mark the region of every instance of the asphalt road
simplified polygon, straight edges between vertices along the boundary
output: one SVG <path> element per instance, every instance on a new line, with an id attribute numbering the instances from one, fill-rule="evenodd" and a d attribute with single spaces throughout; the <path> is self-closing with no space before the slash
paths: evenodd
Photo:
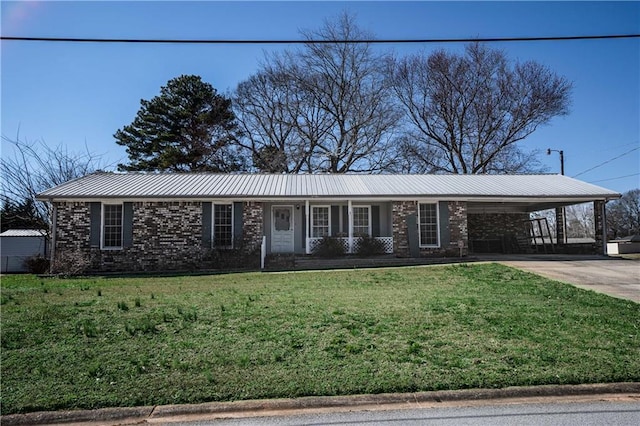
<path id="1" fill-rule="evenodd" d="M 307 425 L 311 426 L 332 425 L 435 425 L 439 426 L 482 425 L 498 426 L 503 425 L 551 425 L 555 426 L 570 425 L 618 425 L 640 425 L 640 399 L 631 400 L 579 402 L 560 402 L 525 404 L 502 404 L 465 407 L 429 408 L 379 411 L 360 411 L 286 415 L 246 418 L 210 420 L 203 419 L 170 423 L 152 423 L 157 424 L 192 426 L 215 425 L 282 426 Z"/>

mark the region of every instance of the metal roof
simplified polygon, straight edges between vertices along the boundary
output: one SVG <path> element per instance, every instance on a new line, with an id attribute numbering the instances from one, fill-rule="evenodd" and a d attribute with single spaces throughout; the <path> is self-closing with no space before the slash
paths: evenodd
<path id="1" fill-rule="evenodd" d="M 7 230 L 1 233 L 0 232 L 0 237 L 43 237 L 47 235 L 47 232 L 44 230 L 39 230 L 17 229 L 10 229 L 12 230 Z"/>
<path id="2" fill-rule="evenodd" d="M 45 191 L 37 196 L 42 200 L 102 199 L 196 199 L 219 198 L 264 200 L 294 198 L 300 199 L 317 198 L 341 199 L 352 198 L 400 199 L 425 197 L 454 198 L 460 199 L 549 198 L 600 200 L 619 198 L 620 194 L 607 189 L 564 176 L 547 174 L 537 175 L 423 175 L 389 174 L 371 175 L 357 174 L 236 174 L 192 173 L 120 173 L 98 172 L 68 182 Z"/>

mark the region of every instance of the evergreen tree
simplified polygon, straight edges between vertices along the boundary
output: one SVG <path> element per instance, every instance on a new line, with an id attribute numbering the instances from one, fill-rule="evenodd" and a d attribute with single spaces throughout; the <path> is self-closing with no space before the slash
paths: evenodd
<path id="1" fill-rule="evenodd" d="M 127 148 L 130 163 L 117 165 L 120 171 L 170 171 L 174 172 L 191 171 L 227 172 L 242 170 L 244 166 L 242 159 L 235 150 L 236 131 L 237 127 L 234 114 L 231 108 L 231 100 L 219 95 L 211 85 L 202 81 L 199 76 L 183 75 L 169 81 L 161 90 L 160 94 L 149 101 L 141 99 L 141 106 L 133 122 L 117 131 L 114 135 L 118 144 Z"/>
<path id="2" fill-rule="evenodd" d="M 0 209 L 0 233 L 10 229 L 33 229 L 44 230 L 48 229 L 48 225 L 44 219 L 39 214 L 32 199 L 27 198 L 19 202 L 15 202 L 8 199 L 4 200 Z"/>

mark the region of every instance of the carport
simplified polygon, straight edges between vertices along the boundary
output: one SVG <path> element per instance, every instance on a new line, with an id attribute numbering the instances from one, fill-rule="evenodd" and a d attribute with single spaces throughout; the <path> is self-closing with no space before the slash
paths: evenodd
<path id="1" fill-rule="evenodd" d="M 467 205 L 467 216 L 470 253 L 478 254 L 487 253 L 499 253 L 506 254 L 519 253 L 526 254 L 537 253 L 550 254 L 554 253 L 593 254 L 606 254 L 606 202 L 620 196 L 597 199 L 593 196 L 576 194 L 571 196 L 555 197 L 523 198 L 519 200 L 506 199 L 502 202 L 484 202 L 480 200 L 470 200 Z M 593 203 L 595 231 L 595 242 L 591 243 L 570 244 L 566 242 L 563 216 L 565 207 L 584 203 Z M 555 213 L 556 231 L 554 233 L 547 219 L 533 213 L 552 209 Z"/>

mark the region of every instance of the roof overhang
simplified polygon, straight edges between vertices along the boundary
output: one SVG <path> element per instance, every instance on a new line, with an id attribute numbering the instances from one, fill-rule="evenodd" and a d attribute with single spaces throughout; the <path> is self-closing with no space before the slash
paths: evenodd
<path id="1" fill-rule="evenodd" d="M 345 203 L 349 201 L 358 202 L 367 202 L 416 201 L 420 202 L 451 201 L 465 202 L 475 205 L 491 205 L 495 207 L 504 206 L 506 210 L 516 210 L 531 212 L 597 201 L 608 201 L 619 197 L 586 196 L 566 197 L 495 197 L 486 196 L 466 197 L 451 195 L 399 196 L 395 195 L 381 196 L 345 196 L 323 197 L 306 196 L 276 197 L 254 196 L 250 197 L 239 195 L 219 196 L 213 195 L 204 197 L 157 196 L 147 197 L 119 197 L 115 196 L 95 197 L 38 197 L 39 201 L 56 202 L 168 202 L 174 201 L 187 202 L 218 201 L 222 202 L 243 201 L 278 203 L 304 203 L 308 201 L 312 203 L 339 202 Z"/>
<path id="2" fill-rule="evenodd" d="M 39 194 L 38 199 L 44 201 L 93 201 L 116 200 L 143 201 L 200 201 L 216 199 L 273 202 L 335 201 L 344 202 L 348 200 L 374 202 L 416 200 L 441 200 L 464 201 L 474 203 L 518 203 L 528 205 L 532 208 L 552 207 L 599 200 L 604 201 L 621 197 L 616 192 L 560 175 L 361 175 L 349 174 L 305 175 L 215 174 L 198 173 L 184 174 L 129 174 L 95 173 L 63 184 Z"/>

